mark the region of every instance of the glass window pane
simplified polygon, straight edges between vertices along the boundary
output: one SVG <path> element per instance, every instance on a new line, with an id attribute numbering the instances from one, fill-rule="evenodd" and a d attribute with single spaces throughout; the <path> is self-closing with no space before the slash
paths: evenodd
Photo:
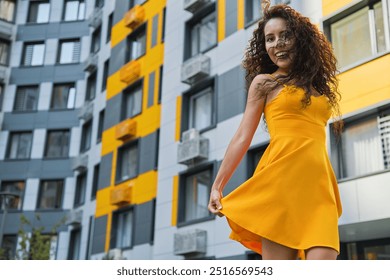
<path id="1" fill-rule="evenodd" d="M 83 2 L 82 1 L 79 5 L 78 16 L 78 20 L 83 20 L 85 16 L 85 3 Z"/>
<path id="2" fill-rule="evenodd" d="M 61 208 L 62 204 L 62 203 L 63 181 L 43 181 L 40 190 L 40 194 L 38 208 L 43 209 L 56 209 Z"/>
<path id="3" fill-rule="evenodd" d="M 216 44 L 216 23 L 215 14 L 213 14 L 207 18 L 202 24 L 200 28 L 200 50 L 201 52 Z"/>
<path id="4" fill-rule="evenodd" d="M 62 43 L 61 44 L 60 61 L 58 62 L 63 63 L 72 63 L 73 61 L 73 56 L 74 42 L 64 42 Z"/>
<path id="5" fill-rule="evenodd" d="M 38 5 L 37 18 L 36 22 L 39 23 L 44 23 L 49 22 L 50 4 L 48 3 L 42 3 Z"/>
<path id="6" fill-rule="evenodd" d="M 38 45 L 34 45 L 33 48 L 31 60 L 31 64 L 29 65 L 33 66 L 38 65 L 42 65 L 44 60 L 44 56 L 45 46 L 44 44 L 36 44 Z"/>
<path id="7" fill-rule="evenodd" d="M 69 90 L 68 99 L 67 108 L 70 109 L 74 108 L 76 93 L 76 89 L 73 87 L 72 86 Z"/>
<path id="8" fill-rule="evenodd" d="M 193 114 L 192 119 L 193 117 L 193 125 L 192 127 L 198 129 L 196 130 L 200 130 L 209 126 L 212 124 L 212 94 L 209 90 L 207 93 L 197 96 L 194 97 L 192 106 Z"/>
<path id="9" fill-rule="evenodd" d="M 0 1 L 0 19 L 7 21 L 13 21 L 14 17 L 15 5 L 15 0 L 4 0 Z"/>
<path id="10" fill-rule="evenodd" d="M 199 30 L 200 28 L 198 24 L 191 29 L 191 56 L 194 56 L 199 53 Z"/>
<path id="11" fill-rule="evenodd" d="M 8 63 L 9 49 L 9 43 L 4 41 L 1 41 L 0 39 L 0 64 L 5 65 L 9 64 Z"/>
<path id="12" fill-rule="evenodd" d="M 382 2 L 379 2 L 374 5 L 375 26 L 376 33 L 377 47 L 377 52 L 384 52 L 386 49 L 385 35 L 384 28 L 384 24 L 383 13 Z"/>
<path id="13" fill-rule="evenodd" d="M 79 5 L 79 1 L 67 1 L 65 4 L 65 11 L 64 20 L 66 21 L 70 21 L 77 20 Z"/>
<path id="14" fill-rule="evenodd" d="M 7 209 L 19 209 L 19 211 L 22 207 L 23 198 L 24 194 L 25 186 L 25 182 L 23 181 L 15 181 L 11 182 L 3 181 L 1 185 L 1 192 L 9 192 L 14 194 L 18 196 L 16 196 L 7 200 Z M 0 209 L 4 209 L 3 200 L 4 199 L 0 199 Z"/>
<path id="15" fill-rule="evenodd" d="M 133 94 L 133 98 L 134 100 L 133 104 L 134 104 L 132 112 L 132 116 L 134 116 L 140 113 L 141 113 L 142 101 L 142 88 L 138 88 Z"/>
<path id="16" fill-rule="evenodd" d="M 342 137 L 342 163 L 343 177 L 353 177 L 367 174 L 373 172 L 379 171 L 384 169 L 384 162 L 381 139 L 378 130 L 377 118 L 372 118 L 347 126 L 341 137 Z"/>
<path id="17" fill-rule="evenodd" d="M 368 7 L 367 7 L 331 25 L 331 32 L 332 44 L 334 48 L 336 56 L 338 60 L 339 67 L 344 67 L 372 55 L 371 44 L 369 20 Z"/>

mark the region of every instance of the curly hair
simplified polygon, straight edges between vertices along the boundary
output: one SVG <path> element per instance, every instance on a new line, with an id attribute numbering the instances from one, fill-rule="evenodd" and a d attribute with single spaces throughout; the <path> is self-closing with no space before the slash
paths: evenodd
<path id="1" fill-rule="evenodd" d="M 329 104 L 332 109 L 332 116 L 337 120 L 333 125 L 335 133 L 339 135 L 342 129 L 341 115 L 339 105 L 339 101 L 341 97 L 338 87 L 336 59 L 331 45 L 323 33 L 319 31 L 316 25 L 312 24 L 308 18 L 303 16 L 292 8 L 284 4 L 273 6 L 263 12 L 263 16 L 254 32 L 252 37 L 246 50 L 243 62 L 243 66 L 246 70 L 246 78 L 248 86 L 257 74 L 273 74 L 278 68 L 271 60 L 266 50 L 264 29 L 268 21 L 273 18 L 281 18 L 286 21 L 287 29 L 295 38 L 295 42 L 292 51 L 296 54 L 290 72 L 287 76 L 279 76 L 278 79 L 284 83 L 291 84 L 304 89 L 305 95 L 301 102 L 304 108 L 310 105 L 311 101 L 310 97 L 314 88 L 319 93 L 326 96 Z M 267 95 L 269 91 L 276 87 L 260 92 L 261 95 Z"/>

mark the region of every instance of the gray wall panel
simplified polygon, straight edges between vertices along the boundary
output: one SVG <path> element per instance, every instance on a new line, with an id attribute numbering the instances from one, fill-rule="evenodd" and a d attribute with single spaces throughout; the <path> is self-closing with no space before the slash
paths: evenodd
<path id="1" fill-rule="evenodd" d="M 123 40 L 113 48 L 111 49 L 111 53 L 109 67 L 109 76 L 120 70 L 121 67 L 125 64 L 126 60 L 127 40 Z"/>
<path id="2" fill-rule="evenodd" d="M 113 155 L 111 152 L 110 154 L 104 155 L 101 159 L 99 176 L 98 189 L 99 190 L 103 189 L 110 186 L 111 183 L 110 183 L 112 167 L 112 161 Z"/>
<path id="3" fill-rule="evenodd" d="M 44 82 L 68 82 L 80 80 L 85 80 L 85 73 L 83 70 L 83 64 L 73 64 L 71 65 L 50 65 L 31 67 L 12 68 L 11 73 L 10 84 L 23 85 L 27 85 L 38 84 Z"/>
<path id="4" fill-rule="evenodd" d="M 100 253 L 104 252 L 105 248 L 106 237 L 107 217 L 107 215 L 96 218 L 95 220 L 93 232 L 92 248 L 91 253 L 94 254 Z"/>
<path id="5" fill-rule="evenodd" d="M 151 48 L 152 48 L 157 44 L 158 28 L 158 20 L 159 16 L 158 14 L 153 17 L 152 28 L 152 35 Z"/>
<path id="6" fill-rule="evenodd" d="M 126 0 L 116 0 L 115 5 L 114 15 L 113 20 L 113 25 L 114 25 L 120 21 L 128 10 L 129 10 L 130 5 L 130 1 Z"/>
<path id="7" fill-rule="evenodd" d="M 157 132 L 154 132 L 142 138 L 140 138 L 140 156 L 141 154 L 139 161 L 139 172 L 140 174 L 153 170 L 155 166 L 155 162 L 157 151 L 157 143 L 156 145 L 157 137 Z"/>
<path id="8" fill-rule="evenodd" d="M 49 24 L 25 25 L 18 25 L 17 33 L 16 38 L 17 41 L 37 41 L 55 38 L 65 39 L 68 38 L 77 38 L 89 35 L 89 27 L 87 21 L 77 21 L 73 22 L 53 22 Z"/>
<path id="9" fill-rule="evenodd" d="M 217 93 L 218 111 L 217 122 L 223 121 L 243 112 L 245 108 L 246 100 L 246 96 L 244 78 L 244 72 L 241 67 L 238 66 L 219 76 L 218 81 Z"/>
<path id="10" fill-rule="evenodd" d="M 19 131 L 22 130 L 31 130 L 39 128 L 52 129 L 63 129 L 68 128 L 75 127 L 79 126 L 79 120 L 77 116 L 76 111 L 72 110 L 67 111 L 60 111 L 56 112 L 52 111 L 38 111 L 34 113 L 5 113 L 4 115 L 3 130 Z"/>
<path id="11" fill-rule="evenodd" d="M 0 180 L 24 180 L 30 178 L 34 178 L 55 179 L 60 178 L 73 177 L 74 174 L 71 168 L 71 158 L 67 158 L 67 159 L 49 160 L 34 159 L 28 160 L 18 160 L 0 161 Z"/>
<path id="12" fill-rule="evenodd" d="M 122 97 L 122 93 L 120 93 L 109 99 L 106 103 L 105 113 L 103 129 L 106 130 L 116 125 L 121 121 Z"/>
<path id="13" fill-rule="evenodd" d="M 148 101 L 147 106 L 148 108 L 152 106 L 153 106 L 154 102 L 154 98 L 155 84 L 155 72 L 151 72 L 153 73 L 150 73 L 149 78 Z"/>
<path id="14" fill-rule="evenodd" d="M 225 33 L 226 31 L 226 38 L 237 31 L 237 1 L 235 0 L 226 0 L 226 15 L 225 20 L 226 28 Z"/>
<path id="15" fill-rule="evenodd" d="M 155 204 L 154 200 L 143 204 L 136 205 L 135 210 L 135 221 L 134 225 L 135 229 L 133 243 L 134 241 L 134 245 L 138 245 L 153 242 L 154 218 Z"/>
<path id="16" fill-rule="evenodd" d="M 55 226 L 57 231 L 66 231 L 67 227 L 64 222 L 64 218 L 68 213 L 68 211 L 56 210 L 52 212 L 43 212 L 23 211 L 23 215 L 37 228 L 42 226 L 44 228 L 43 233 L 50 233 Z M 17 234 L 19 229 L 21 225 L 20 220 L 21 213 L 9 212 L 6 218 L 4 230 L 4 234 Z M 22 228 L 27 232 L 30 232 L 33 227 L 26 225 Z M 2 212 L 0 215 L 0 220 L 4 219 Z M 39 221 L 36 217 L 36 214 L 39 215 Z"/>

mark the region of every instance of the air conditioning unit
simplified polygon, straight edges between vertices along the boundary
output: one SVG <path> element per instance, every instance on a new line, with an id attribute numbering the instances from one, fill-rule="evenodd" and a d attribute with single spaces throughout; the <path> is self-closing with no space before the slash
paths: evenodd
<path id="1" fill-rule="evenodd" d="M 132 198 L 132 194 L 133 184 L 127 184 L 129 185 L 125 185 L 114 187 L 112 188 L 110 192 L 110 204 L 115 205 L 126 204 L 130 203 Z"/>
<path id="2" fill-rule="evenodd" d="M 90 101 L 86 101 L 82 107 L 81 107 L 78 115 L 79 119 L 84 119 L 82 120 L 86 121 L 90 120 L 93 116 L 93 112 L 94 106 L 92 102 Z"/>
<path id="3" fill-rule="evenodd" d="M 206 253 L 207 249 L 207 231 L 198 229 L 194 229 L 192 230 L 180 233 L 174 233 L 174 255 L 184 255 L 198 253 Z"/>
<path id="4" fill-rule="evenodd" d="M 209 0 L 184 0 L 184 9 L 192 13 L 194 13 L 202 8 L 211 1 Z"/>
<path id="5" fill-rule="evenodd" d="M 89 18 L 88 21 L 89 26 L 90 26 L 96 29 L 96 28 L 100 26 L 102 22 L 102 15 L 103 13 L 101 8 L 95 8 L 93 12 Z"/>
<path id="6" fill-rule="evenodd" d="M 124 141 L 130 138 L 135 136 L 137 131 L 137 122 L 134 120 L 128 119 L 124 121 L 123 121 L 116 126 L 115 134 L 115 138 L 118 140 L 120 140 Z"/>
<path id="7" fill-rule="evenodd" d="M 114 248 L 116 249 L 110 249 L 108 253 L 108 258 L 111 260 L 120 260 L 124 259 L 122 254 L 122 250 L 118 248 Z"/>
<path id="8" fill-rule="evenodd" d="M 88 165 L 88 155 L 79 155 L 81 156 L 74 157 L 72 161 L 72 170 L 80 172 L 82 172 L 86 170 Z"/>
<path id="9" fill-rule="evenodd" d="M 129 84 L 129 83 L 133 82 L 139 78 L 141 73 L 141 66 L 139 62 L 135 60 L 133 61 L 131 61 L 123 66 L 120 70 L 119 76 L 120 74 L 120 80 L 125 83 Z"/>
<path id="10" fill-rule="evenodd" d="M 139 5 L 135 5 L 132 9 L 127 12 L 124 17 L 124 22 L 125 26 L 130 27 L 128 28 L 134 29 L 142 23 L 145 19 L 145 12 L 144 7 Z"/>
<path id="11" fill-rule="evenodd" d="M 84 71 L 91 73 L 95 71 L 97 69 L 98 61 L 98 56 L 95 54 L 90 54 L 84 63 Z"/>
<path id="12" fill-rule="evenodd" d="M 182 66 L 181 73 L 181 81 L 183 82 L 191 85 L 206 77 L 210 76 L 210 64 L 211 66 L 210 58 L 202 54 L 199 54 L 184 62 Z"/>
<path id="13" fill-rule="evenodd" d="M 208 159 L 209 145 L 209 140 L 199 135 L 199 131 L 195 129 L 191 129 L 182 133 L 182 141 L 178 145 L 178 155 L 177 161 L 182 164 L 189 165 L 193 164 L 193 163 L 201 160 Z"/>
<path id="14" fill-rule="evenodd" d="M 74 209 L 69 212 L 67 222 L 68 225 L 76 225 L 74 226 L 80 225 L 82 221 L 83 211 L 81 210 L 74 210 Z"/>

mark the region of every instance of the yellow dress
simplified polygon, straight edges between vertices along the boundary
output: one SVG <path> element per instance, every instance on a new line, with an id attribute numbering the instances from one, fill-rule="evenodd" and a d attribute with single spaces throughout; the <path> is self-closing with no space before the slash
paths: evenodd
<path id="1" fill-rule="evenodd" d="M 329 247 L 339 251 L 338 219 L 342 211 L 337 183 L 326 149 L 326 143 L 325 126 L 331 114 L 331 110 L 325 96 L 311 97 L 311 104 L 303 110 L 301 100 L 304 95 L 303 89 L 292 86 L 284 86 L 277 96 L 265 106 L 264 112 L 270 137 L 270 142 L 259 163 L 253 176 L 221 200 L 223 208 L 221 211 L 226 217 L 232 230 L 230 238 L 240 242 L 248 248 L 261 254 L 261 237 L 292 248 L 298 249 L 300 256 L 304 256 L 304 250 L 316 246 Z"/>

